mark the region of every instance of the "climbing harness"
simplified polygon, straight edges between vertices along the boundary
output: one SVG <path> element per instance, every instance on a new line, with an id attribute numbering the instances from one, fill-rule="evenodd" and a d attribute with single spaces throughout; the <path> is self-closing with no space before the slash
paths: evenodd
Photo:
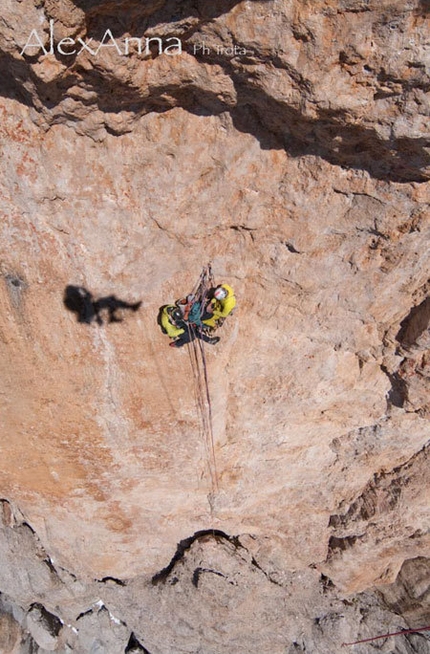
<path id="1" fill-rule="evenodd" d="M 209 290 L 215 286 L 215 282 L 210 263 L 204 267 L 200 276 L 192 292 L 185 298 L 177 301 L 176 303 L 183 315 L 184 320 L 199 325 L 201 324 L 201 317 L 203 316 L 208 297 Z"/>

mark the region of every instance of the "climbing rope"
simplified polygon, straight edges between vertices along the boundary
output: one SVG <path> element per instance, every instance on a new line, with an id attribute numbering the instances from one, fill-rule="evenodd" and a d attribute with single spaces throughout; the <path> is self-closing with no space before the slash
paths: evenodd
<path id="1" fill-rule="evenodd" d="M 200 417 L 201 431 L 205 446 L 211 483 L 212 494 L 215 494 L 219 489 L 215 452 L 212 408 L 204 343 L 201 339 L 193 339 L 189 344 L 190 361 L 193 373 L 196 403 Z M 200 317 L 203 315 L 207 296 L 211 287 L 215 286 L 215 283 L 210 264 L 203 268 L 203 270 L 197 283 L 193 290 L 194 302 L 200 302 Z M 189 325 L 187 329 L 193 329 Z"/>
<path id="2" fill-rule="evenodd" d="M 213 423 L 211 398 L 210 398 L 208 378 L 206 359 L 205 353 L 204 342 L 200 340 L 194 342 L 199 349 L 202 364 L 205 396 L 205 406 L 207 414 L 207 421 L 208 428 L 207 432 L 208 436 L 208 449 L 210 453 L 209 457 L 209 461 L 211 461 L 212 466 L 211 477 L 213 481 L 213 490 L 214 492 L 219 490 L 218 483 L 218 478 L 215 453 Z"/>
<path id="3" fill-rule="evenodd" d="M 196 402 L 200 420 L 200 428 L 201 436 L 204 442 L 211 485 L 211 490 L 214 495 L 218 490 L 218 479 L 215 456 L 214 439 L 211 405 L 206 368 L 206 364 L 203 358 L 204 347 L 200 340 L 194 340 L 189 346 L 190 360 L 194 378 L 194 390 Z"/>

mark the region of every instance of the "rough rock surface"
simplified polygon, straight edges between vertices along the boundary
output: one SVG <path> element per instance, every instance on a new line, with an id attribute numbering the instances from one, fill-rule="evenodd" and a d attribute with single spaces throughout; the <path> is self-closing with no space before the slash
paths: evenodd
<path id="1" fill-rule="evenodd" d="M 429 4 L 424 0 L 154 1 L 5 0 L 0 25 L 1 119 L 0 322 L 2 427 L 0 484 L 2 519 L 0 534 L 0 644 L 5 652 L 124 652 L 216 654 L 236 652 L 283 654 L 339 652 L 343 642 L 428 621 L 428 470 L 430 365 L 429 242 Z M 210 477 L 214 462 L 195 403 L 195 382 L 186 348 L 171 352 L 155 321 L 160 306 L 189 292 L 209 259 L 217 280 L 233 284 L 239 306 L 220 331 L 221 343 L 206 350 L 213 419 L 217 481 Z M 177 38 L 184 45 L 180 54 L 134 52 L 123 54 L 125 38 Z M 82 288 L 104 308 L 85 323 L 64 301 L 67 287 Z M 379 642 L 382 652 L 429 652 L 424 633 Z M 24 48 L 33 29 L 49 50 L 49 21 L 54 21 L 53 54 Z M 66 39 L 88 43 L 94 50 L 71 55 L 58 52 L 58 42 Z M 108 307 L 117 302 L 121 322 L 109 322 Z"/>

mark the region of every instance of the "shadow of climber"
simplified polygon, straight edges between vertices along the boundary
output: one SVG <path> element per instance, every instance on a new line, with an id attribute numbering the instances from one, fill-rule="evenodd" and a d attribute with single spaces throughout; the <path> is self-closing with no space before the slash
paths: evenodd
<path id="1" fill-rule="evenodd" d="M 108 323 L 121 322 L 124 320 L 117 312 L 121 310 L 130 310 L 135 312 L 141 307 L 141 301 L 134 303 L 129 303 L 119 299 L 114 295 L 94 299 L 93 294 L 83 287 L 78 286 L 68 285 L 65 290 L 63 302 L 66 308 L 76 314 L 77 321 L 81 323 L 90 324 L 94 321 L 99 325 L 104 324 L 104 318 Z"/>

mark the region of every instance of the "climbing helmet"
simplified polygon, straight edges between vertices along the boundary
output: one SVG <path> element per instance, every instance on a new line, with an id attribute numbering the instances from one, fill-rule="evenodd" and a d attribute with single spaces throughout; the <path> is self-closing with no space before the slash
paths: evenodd
<path id="1" fill-rule="evenodd" d="M 179 308 L 175 308 L 172 312 L 171 316 L 175 321 L 179 321 L 183 320 L 183 315 Z"/>
<path id="2" fill-rule="evenodd" d="M 222 300 L 226 298 L 228 293 L 227 294 L 227 290 L 224 287 L 220 286 L 215 289 L 214 296 L 217 300 Z"/>

